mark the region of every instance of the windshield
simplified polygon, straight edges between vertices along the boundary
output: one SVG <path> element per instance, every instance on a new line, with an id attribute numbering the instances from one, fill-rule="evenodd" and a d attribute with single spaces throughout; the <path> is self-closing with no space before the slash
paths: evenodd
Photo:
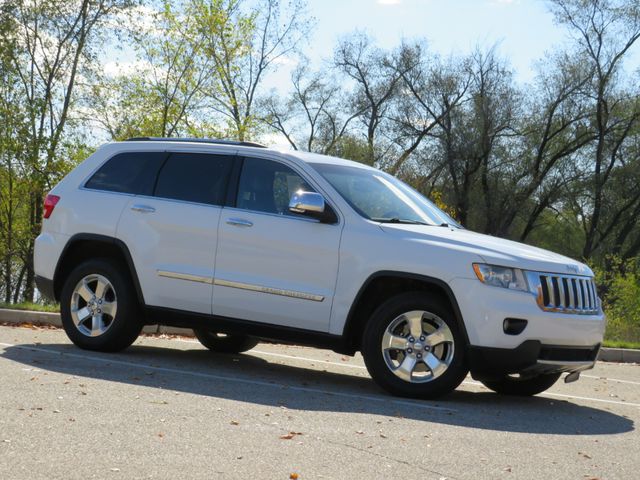
<path id="1" fill-rule="evenodd" d="M 381 171 L 337 165 L 312 163 L 311 166 L 319 172 L 361 216 L 370 220 L 389 223 L 404 223 L 460 227 L 458 223 L 422 195 L 396 178 Z"/>

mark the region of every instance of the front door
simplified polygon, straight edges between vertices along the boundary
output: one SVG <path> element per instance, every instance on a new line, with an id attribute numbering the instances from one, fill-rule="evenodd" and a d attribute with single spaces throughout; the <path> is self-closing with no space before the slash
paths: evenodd
<path id="1" fill-rule="evenodd" d="M 291 166 L 275 161 L 256 158 L 245 158 L 233 207 L 226 207 L 222 210 L 219 229 L 212 312 L 217 315 L 324 332 L 328 331 L 331 307 L 337 278 L 341 224 L 323 224 L 313 219 L 294 214 L 287 210 L 291 194 L 299 189 L 314 191 L 313 187 Z"/>

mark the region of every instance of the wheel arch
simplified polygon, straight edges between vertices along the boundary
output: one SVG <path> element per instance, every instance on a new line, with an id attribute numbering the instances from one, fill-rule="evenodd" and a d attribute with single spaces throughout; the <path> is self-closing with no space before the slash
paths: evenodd
<path id="1" fill-rule="evenodd" d="M 72 236 L 67 242 L 60 256 L 55 270 L 53 282 L 53 292 L 56 301 L 60 301 L 60 297 L 65 280 L 75 266 L 84 261 L 93 258 L 103 257 L 113 258 L 122 262 L 127 269 L 135 288 L 139 304 L 144 306 L 144 298 L 135 267 L 129 250 L 124 242 L 116 238 L 100 234 L 80 233 Z"/>
<path id="2" fill-rule="evenodd" d="M 350 309 L 343 330 L 343 338 L 349 349 L 356 351 L 360 349 L 360 337 L 366 323 L 377 307 L 390 298 L 398 294 L 410 291 L 422 291 L 436 293 L 450 306 L 459 327 L 464 336 L 465 344 L 469 345 L 468 335 L 458 303 L 453 292 L 448 284 L 440 279 L 419 274 L 395 271 L 378 271 L 369 276 L 360 288 Z"/>

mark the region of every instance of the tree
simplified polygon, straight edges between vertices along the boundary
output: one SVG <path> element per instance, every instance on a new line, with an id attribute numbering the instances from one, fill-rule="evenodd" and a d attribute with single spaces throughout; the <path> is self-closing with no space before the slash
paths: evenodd
<path id="1" fill-rule="evenodd" d="M 278 0 L 262 0 L 249 12 L 245 12 L 243 0 L 191 0 L 185 14 L 195 19 L 204 55 L 212 65 L 210 73 L 215 81 L 214 88 L 206 91 L 208 107 L 221 116 L 227 124 L 228 136 L 241 140 L 250 138 L 258 125 L 255 109 L 260 87 L 266 74 L 274 69 L 278 62 L 295 53 L 298 46 L 306 38 L 311 25 L 305 15 L 305 4 L 300 0 L 293 0 L 288 6 L 286 15 L 282 15 Z"/>
<path id="2" fill-rule="evenodd" d="M 293 90 L 286 100 L 281 100 L 274 91 L 263 100 L 261 109 L 264 113 L 262 120 L 275 131 L 281 133 L 295 150 L 299 149 L 324 154 L 334 154 L 339 145 L 348 133 L 353 120 L 363 113 L 363 109 L 353 112 L 345 111 L 344 105 L 348 103 L 337 79 L 325 72 L 311 72 L 306 61 L 293 71 L 291 77 Z"/>
<path id="3" fill-rule="evenodd" d="M 42 211 L 41 203 L 44 193 L 61 174 L 62 160 L 57 156 L 76 97 L 78 77 L 87 65 L 95 60 L 94 49 L 100 30 L 108 16 L 130 6 L 130 0 L 9 0 L 0 6 L 1 23 L 10 25 L 2 44 L 11 44 L 15 47 L 8 50 L 8 62 L 18 78 L 20 104 L 26 113 L 28 130 L 19 140 L 25 146 L 24 177 L 30 181 L 29 191 L 25 201 L 29 209 L 29 241 L 21 259 L 25 266 L 23 298 L 32 301 L 34 293 L 33 241 L 40 230 Z"/>
<path id="4" fill-rule="evenodd" d="M 614 206 L 607 200 L 608 184 L 622 160 L 621 156 L 640 118 L 638 103 L 633 101 L 638 92 L 628 92 L 623 86 L 623 60 L 640 37 L 640 4 L 633 0 L 553 0 L 551 6 L 558 22 L 568 27 L 574 35 L 575 45 L 575 54 L 593 69 L 593 79 L 585 93 L 592 104 L 592 124 L 596 136 L 590 164 L 592 175 L 582 214 L 584 220 L 585 242 L 582 254 L 587 259 L 603 244 L 612 230 L 604 225 L 609 213 L 614 219 L 623 211 L 606 211 L 605 205 Z M 617 207 L 629 212 L 633 210 L 633 205 L 623 204 Z"/>

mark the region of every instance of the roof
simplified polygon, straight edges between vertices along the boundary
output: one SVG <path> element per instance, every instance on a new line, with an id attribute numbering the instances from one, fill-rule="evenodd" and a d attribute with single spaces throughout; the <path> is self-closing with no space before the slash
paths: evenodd
<path id="1" fill-rule="evenodd" d="M 239 141 L 223 139 L 201 138 L 168 137 L 131 137 L 124 141 L 146 141 L 169 142 L 179 142 L 198 143 L 217 144 L 239 146 L 246 146 L 262 148 L 267 148 L 266 146 L 255 142 Z"/>
<path id="2" fill-rule="evenodd" d="M 131 137 L 124 142 L 155 142 L 192 143 L 257 148 L 275 152 L 279 154 L 294 157 L 306 163 L 326 164 L 346 166 L 367 169 L 371 169 L 372 167 L 353 161 L 331 156 L 296 150 L 288 150 L 274 149 L 258 143 L 252 142 L 221 139 L 202 138 L 162 137 Z"/>

